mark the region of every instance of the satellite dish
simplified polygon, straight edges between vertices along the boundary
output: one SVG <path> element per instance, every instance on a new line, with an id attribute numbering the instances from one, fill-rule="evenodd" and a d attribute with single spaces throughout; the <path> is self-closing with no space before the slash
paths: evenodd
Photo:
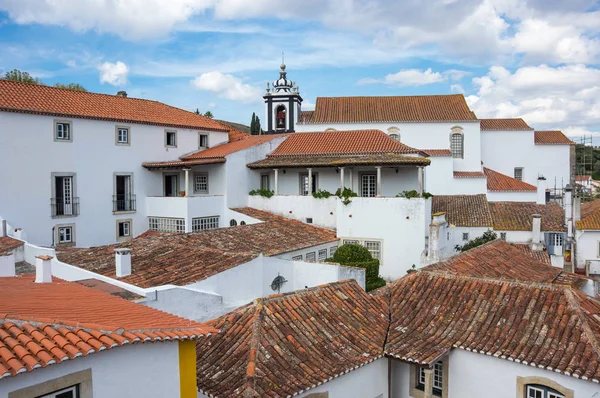
<path id="1" fill-rule="evenodd" d="M 278 276 L 272 281 L 271 285 L 271 289 L 280 293 L 280 290 L 284 283 L 288 282 L 284 277 L 278 274 Z"/>

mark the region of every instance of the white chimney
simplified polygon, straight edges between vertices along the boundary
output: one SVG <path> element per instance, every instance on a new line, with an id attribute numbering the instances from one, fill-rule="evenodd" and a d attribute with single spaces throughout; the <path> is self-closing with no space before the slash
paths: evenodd
<path id="1" fill-rule="evenodd" d="M 52 283 L 51 261 L 54 257 L 47 255 L 36 256 L 36 276 L 35 283 Z"/>
<path id="2" fill-rule="evenodd" d="M 0 277 L 13 277 L 16 275 L 15 268 L 15 257 L 14 252 L 9 252 L 0 255 Z"/>
<path id="3" fill-rule="evenodd" d="M 546 196 L 547 182 L 545 177 L 541 176 L 539 176 L 537 182 L 537 198 L 536 203 L 539 204 L 546 204 Z"/>
<path id="4" fill-rule="evenodd" d="M 581 199 L 578 195 L 573 198 L 573 220 L 574 222 L 582 220 L 581 219 Z"/>
<path id="5" fill-rule="evenodd" d="M 572 186 L 568 183 L 565 188 L 565 190 L 563 200 L 563 204 L 565 215 L 565 224 L 567 224 L 568 220 L 572 219 Z"/>
<path id="6" fill-rule="evenodd" d="M 127 276 L 131 274 L 131 249 L 127 248 L 116 248 L 115 252 L 116 275 L 118 278 Z"/>
<path id="7" fill-rule="evenodd" d="M 543 246 L 541 242 L 541 214 L 534 214 L 532 222 L 532 240 L 531 249 L 534 251 L 539 251 L 543 250 Z"/>
<path id="8" fill-rule="evenodd" d="M 6 220 L 3 219 L 2 221 L 1 230 L 1 234 L 0 236 L 4 237 L 7 236 L 7 224 Z"/>
<path id="9" fill-rule="evenodd" d="M 430 225 L 429 241 L 429 245 L 428 262 L 433 263 L 438 262 L 440 259 L 441 242 L 440 240 L 444 233 L 445 227 L 447 225 L 446 216 L 445 212 L 432 213 L 432 221 Z"/>

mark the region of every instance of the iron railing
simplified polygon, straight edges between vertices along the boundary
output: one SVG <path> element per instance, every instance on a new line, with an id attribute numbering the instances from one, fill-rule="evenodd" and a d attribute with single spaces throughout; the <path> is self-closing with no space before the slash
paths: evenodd
<path id="1" fill-rule="evenodd" d="M 136 195 L 126 194 L 119 194 L 117 195 L 113 195 L 113 211 L 115 212 L 136 211 Z"/>
<path id="2" fill-rule="evenodd" d="M 54 198 L 51 198 L 51 216 L 75 216 L 79 215 L 79 197 L 71 197 L 69 198 L 58 197 Z"/>

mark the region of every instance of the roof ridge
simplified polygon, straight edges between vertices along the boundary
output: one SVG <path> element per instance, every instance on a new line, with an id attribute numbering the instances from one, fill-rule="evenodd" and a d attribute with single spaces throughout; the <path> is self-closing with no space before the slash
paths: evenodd
<path id="1" fill-rule="evenodd" d="M 294 296 L 295 297 L 310 294 L 316 291 L 319 291 L 325 288 L 333 288 L 338 286 L 351 285 L 358 284 L 354 279 L 344 279 L 346 280 L 337 281 L 323 284 L 303 289 L 301 289 L 285 293 L 273 294 L 256 300 L 261 300 L 262 303 L 276 301 L 290 297 Z"/>
<path id="2" fill-rule="evenodd" d="M 249 344 L 248 358 L 249 356 L 246 372 L 246 386 L 243 391 L 244 396 L 249 396 L 251 397 L 256 396 L 256 367 L 258 363 L 257 359 L 260 342 L 260 330 L 262 327 L 262 318 L 264 307 L 263 298 L 258 298 L 253 301 L 256 303 L 256 307 L 254 311 L 252 322 L 252 329 Z"/>
<path id="3" fill-rule="evenodd" d="M 450 94 L 432 94 L 410 95 L 389 95 L 381 96 L 377 95 L 357 96 L 334 96 L 330 97 L 326 96 L 316 97 L 316 101 L 320 98 L 330 99 L 333 98 L 391 98 L 402 97 L 406 98 L 421 97 L 446 97 L 457 96 L 455 97 L 461 96 L 464 98 L 464 94 L 452 93 Z"/>
<path id="4" fill-rule="evenodd" d="M 581 307 L 579 302 L 576 298 L 572 288 L 568 287 L 563 287 L 565 296 L 571 308 L 577 315 L 578 319 L 585 334 L 588 340 L 598 356 L 600 356 L 600 342 L 591 328 Z"/>

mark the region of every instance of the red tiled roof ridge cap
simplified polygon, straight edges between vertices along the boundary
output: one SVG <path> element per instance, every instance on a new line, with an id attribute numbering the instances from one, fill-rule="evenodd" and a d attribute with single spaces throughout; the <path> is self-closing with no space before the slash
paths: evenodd
<path id="1" fill-rule="evenodd" d="M 565 289 L 572 290 L 573 288 L 567 285 L 560 285 L 549 282 L 540 282 L 516 280 L 496 277 L 489 277 L 466 275 L 459 275 L 449 272 L 451 271 L 437 270 L 427 270 L 421 269 L 413 274 L 421 273 L 434 275 L 448 279 L 482 281 L 486 283 L 501 284 L 507 284 L 511 286 L 521 286 L 527 288 L 535 288 L 554 291 L 560 291 Z M 542 264 L 546 267 L 549 265 Z"/>
<path id="2" fill-rule="evenodd" d="M 348 98 L 396 98 L 400 97 L 404 98 L 425 97 L 449 97 L 453 96 L 458 97 L 464 97 L 464 94 L 459 94 L 453 93 L 455 94 L 431 94 L 409 95 L 386 95 L 382 96 L 378 95 L 348 96 L 323 96 L 317 97 L 317 99 L 322 98 L 327 99 Z"/>
<path id="3" fill-rule="evenodd" d="M 329 288 L 330 289 L 342 286 L 349 285 L 358 285 L 354 279 L 347 279 L 343 280 L 319 285 L 307 288 L 284 293 L 274 294 L 264 297 L 255 299 L 254 303 L 258 304 L 259 303 L 264 304 L 268 302 L 275 301 L 288 298 L 294 296 L 294 297 L 301 296 L 314 293 L 314 292 Z"/>
<path id="4" fill-rule="evenodd" d="M 410 153 L 396 151 L 382 150 L 381 151 L 361 152 L 348 152 L 326 153 L 308 153 L 286 154 L 276 154 L 268 155 L 269 158 L 285 158 L 304 157 L 302 156 L 311 157 L 317 156 L 322 157 L 327 157 L 350 156 L 367 156 L 375 154 L 398 155 L 402 156 L 406 156 L 410 154 Z M 414 150 L 417 152 L 423 152 L 418 150 Z"/>
<path id="5" fill-rule="evenodd" d="M 578 321 L 579 321 L 583 330 L 586 335 L 586 337 L 598 356 L 600 356 L 600 342 L 598 338 L 588 323 L 586 315 L 584 314 L 579 301 L 574 297 L 578 294 L 571 289 L 569 289 L 564 292 L 567 301 L 572 310 L 577 314 Z M 579 292 L 579 298 L 582 298 L 581 295 L 585 295 L 585 298 L 588 298 L 586 294 L 582 292 Z"/>

